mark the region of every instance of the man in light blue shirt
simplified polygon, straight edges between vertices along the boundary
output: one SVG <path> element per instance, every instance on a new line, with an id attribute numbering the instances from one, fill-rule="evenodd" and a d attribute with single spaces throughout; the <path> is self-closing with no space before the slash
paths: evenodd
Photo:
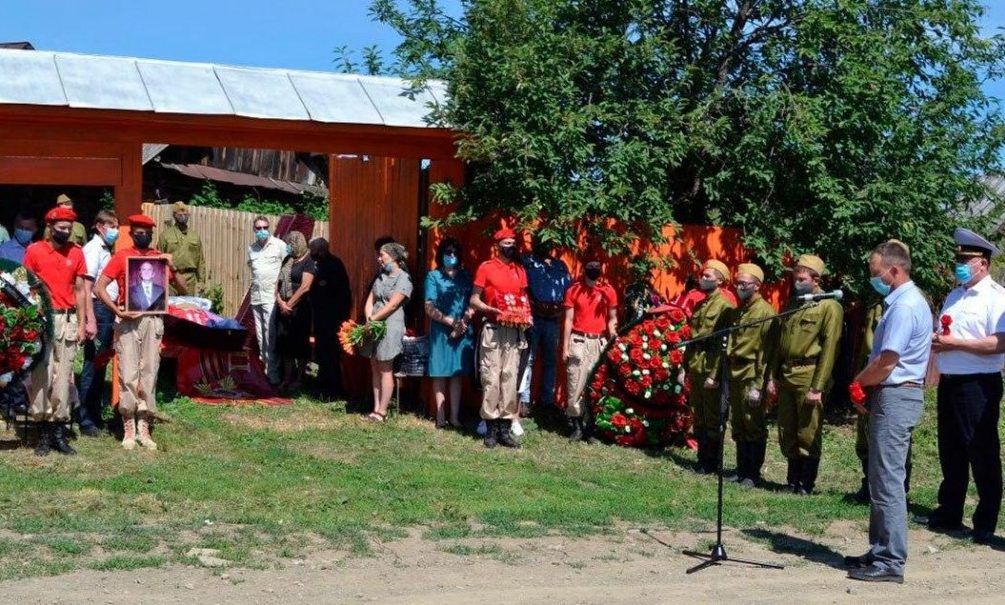
<path id="1" fill-rule="evenodd" d="M 24 258 L 27 246 L 31 244 L 38 230 L 38 225 L 36 219 L 29 214 L 22 212 L 18 212 L 14 224 L 14 237 L 4 242 L 0 243 L 0 258 L 22 263 Z"/>
<path id="2" fill-rule="evenodd" d="M 893 240 L 875 247 L 869 262 L 872 286 L 884 299 L 884 312 L 876 329 L 869 363 L 857 376 L 852 386 L 871 390 L 868 410 L 856 404 L 859 413 L 869 413 L 869 450 L 868 473 L 871 502 L 869 536 L 870 549 L 864 556 L 845 557 L 845 563 L 852 568 L 848 575 L 856 580 L 903 582 L 907 551 L 907 505 L 904 484 L 911 433 L 921 418 L 923 407 L 923 388 L 932 342 L 932 316 L 928 303 L 910 277 L 911 263 L 909 250 L 903 243 Z"/>

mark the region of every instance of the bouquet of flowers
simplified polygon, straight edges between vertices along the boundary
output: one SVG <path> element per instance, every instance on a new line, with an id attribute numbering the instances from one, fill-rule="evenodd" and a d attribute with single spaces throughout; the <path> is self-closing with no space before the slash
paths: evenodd
<path id="1" fill-rule="evenodd" d="M 493 306 L 501 311 L 497 318 L 499 324 L 506 326 L 521 328 L 525 328 L 531 326 L 531 310 L 529 301 L 526 295 L 505 294 L 498 298 Z"/>
<path id="2" fill-rule="evenodd" d="M 359 351 L 361 347 L 378 343 L 386 334 L 386 323 L 382 320 L 370 321 L 362 325 L 352 320 L 346 320 L 340 327 L 338 337 L 343 349 L 347 354 L 352 355 Z"/>
<path id="3" fill-rule="evenodd" d="M 611 344 L 595 369 L 586 394 L 595 418 L 598 435 L 623 446 L 657 445 L 683 442 L 692 424 L 692 415 L 687 403 L 688 386 L 683 374 L 684 352 L 682 342 L 691 336 L 684 311 L 678 307 L 669 307 L 665 311 L 638 322 L 628 328 Z"/>
<path id="4" fill-rule="evenodd" d="M 947 314 L 943 314 L 940 319 L 940 323 L 942 330 L 942 335 L 949 336 L 951 333 L 952 318 Z"/>
<path id="5" fill-rule="evenodd" d="M 19 379 L 36 363 L 41 359 L 46 339 L 51 336 L 51 306 L 43 286 L 36 276 L 19 264 L 4 260 L 0 266 L 0 389 Z"/>

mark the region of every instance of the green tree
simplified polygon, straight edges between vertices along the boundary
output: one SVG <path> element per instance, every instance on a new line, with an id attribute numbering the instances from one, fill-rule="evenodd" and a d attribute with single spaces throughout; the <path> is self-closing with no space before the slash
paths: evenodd
<path id="1" fill-rule="evenodd" d="M 965 209 L 987 193 L 978 176 L 998 170 L 1005 128 L 997 101 L 982 92 L 983 80 L 1000 77 L 1005 57 L 1003 36 L 982 36 L 979 26 L 984 10 L 980 0 L 463 0 L 460 15 L 450 15 L 438 0 L 374 0 L 371 14 L 404 38 L 394 52 L 397 71 L 421 84 L 426 78 L 445 78 L 451 98 L 430 116 L 470 135 L 460 140 L 459 156 L 472 164 L 471 180 L 460 192 L 440 187 L 436 197 L 461 204 L 449 223 L 500 212 L 514 214 L 524 225 L 540 220 L 544 236 L 568 243 L 582 226 L 615 251 L 637 236 L 658 241 L 663 226 L 678 223 L 713 223 L 742 228 L 746 245 L 776 276 L 787 257 L 809 251 L 819 253 L 850 288 L 863 288 L 867 253 L 877 243 L 894 236 L 912 245 L 919 283 L 931 292 L 945 291 L 953 228 L 964 223 L 983 228 Z M 603 219 L 616 219 L 626 228 L 612 231 Z"/>

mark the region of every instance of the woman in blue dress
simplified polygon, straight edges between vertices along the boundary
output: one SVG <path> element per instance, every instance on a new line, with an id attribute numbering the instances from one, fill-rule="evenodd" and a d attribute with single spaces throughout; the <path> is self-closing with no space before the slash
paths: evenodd
<path id="1" fill-rule="evenodd" d="M 455 238 L 447 238 L 439 244 L 436 254 L 437 269 L 428 273 L 425 282 L 425 309 L 430 321 L 428 374 L 432 379 L 437 412 L 436 425 L 440 429 L 447 425 L 445 405 L 449 388 L 449 424 L 460 428 L 459 411 L 462 388 L 462 379 L 473 374 L 474 354 L 474 340 L 471 320 L 473 313 L 469 308 L 469 301 L 473 287 L 472 275 L 460 265 L 463 254 L 462 247 Z"/>

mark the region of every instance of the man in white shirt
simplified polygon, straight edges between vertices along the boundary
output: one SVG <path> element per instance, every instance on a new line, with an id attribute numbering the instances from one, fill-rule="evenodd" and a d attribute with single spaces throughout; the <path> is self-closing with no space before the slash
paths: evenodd
<path id="1" fill-rule="evenodd" d="M 82 435 L 97 437 L 103 427 L 102 412 L 107 401 L 104 396 L 105 368 L 111 357 L 115 313 L 97 298 L 93 290 L 98 278 L 109 262 L 118 234 L 118 219 L 112 212 L 102 210 L 97 213 L 94 223 L 94 236 L 83 248 L 86 267 L 85 284 L 86 295 L 91 301 L 86 320 L 90 332 L 95 332 L 95 338 L 84 342 L 84 361 L 80 377 L 80 404 L 77 408 L 77 420 Z M 118 300 L 118 284 L 112 281 L 107 288 L 112 300 Z"/>
<path id="2" fill-rule="evenodd" d="M 254 319 L 257 339 L 261 359 L 266 368 L 268 379 L 275 384 L 280 380 L 280 370 L 275 349 L 275 335 L 276 327 L 274 309 L 276 287 L 282 263 L 287 254 L 285 242 L 271 235 L 269 220 L 263 216 L 257 216 L 253 223 L 255 240 L 248 248 L 248 264 L 251 271 L 250 303 Z"/>
<path id="3" fill-rule="evenodd" d="M 998 425 L 1003 388 L 1001 371 L 1005 360 L 1005 289 L 989 276 L 990 259 L 1000 253 L 997 247 L 968 229 L 957 229 L 953 236 L 957 245 L 955 275 L 959 286 L 950 292 L 943 306 L 933 340 L 932 351 L 937 354 L 937 364 L 940 375 L 937 403 L 938 415 L 938 448 L 943 479 L 938 493 L 938 507 L 927 521 L 930 528 L 937 530 L 952 530 L 961 528 L 970 469 L 973 473 L 979 501 L 973 516 L 972 540 L 977 543 L 988 543 L 994 534 L 1001 506 L 1003 484 Z"/>

